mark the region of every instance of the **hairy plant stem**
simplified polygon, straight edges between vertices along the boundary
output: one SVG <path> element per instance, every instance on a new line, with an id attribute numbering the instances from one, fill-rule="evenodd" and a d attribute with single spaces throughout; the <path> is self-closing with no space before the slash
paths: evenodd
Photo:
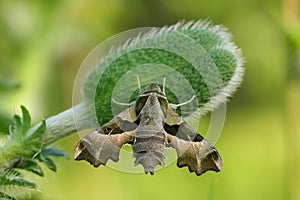
<path id="1" fill-rule="evenodd" d="M 46 120 L 46 131 L 42 138 L 43 142 L 43 145 L 46 146 L 56 141 L 77 131 L 92 127 L 93 125 L 92 116 L 93 112 L 86 102 L 84 101 L 79 104 L 72 107 L 54 116 L 50 117 Z M 33 127 L 29 130 L 29 134 L 33 132 L 40 124 L 37 124 L 37 125 Z M 75 116 L 80 116 L 80 119 L 75 119 Z"/>

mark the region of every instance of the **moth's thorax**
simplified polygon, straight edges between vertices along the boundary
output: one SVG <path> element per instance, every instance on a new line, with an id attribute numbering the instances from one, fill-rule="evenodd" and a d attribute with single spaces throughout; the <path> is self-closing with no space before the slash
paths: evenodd
<path id="1" fill-rule="evenodd" d="M 135 104 L 136 110 L 136 114 L 139 115 L 140 115 L 140 113 L 145 107 L 151 107 L 153 110 L 154 106 L 156 110 L 160 110 L 163 111 L 163 114 L 166 115 L 165 111 L 167 110 L 168 105 L 168 101 L 165 95 L 161 90 L 159 86 L 155 84 L 150 84 L 138 97 Z M 147 102 L 147 106 L 146 105 Z"/>
<path id="2" fill-rule="evenodd" d="M 145 94 L 151 92 L 149 93 L 153 92 L 158 93 L 164 95 L 163 92 L 162 92 L 160 87 L 156 84 L 149 84 L 151 85 L 147 86 L 148 87 L 144 90 L 142 94 Z"/>
<path id="3" fill-rule="evenodd" d="M 165 119 L 165 116 L 163 112 L 159 101 L 156 95 L 154 94 L 150 94 L 152 95 L 148 96 L 147 100 L 144 106 L 139 115 L 140 119 L 140 125 L 150 125 L 162 127 L 164 123 Z"/>

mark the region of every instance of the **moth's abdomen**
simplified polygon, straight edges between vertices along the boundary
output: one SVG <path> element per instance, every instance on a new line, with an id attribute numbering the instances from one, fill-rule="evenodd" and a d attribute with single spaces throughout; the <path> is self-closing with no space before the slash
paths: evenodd
<path id="1" fill-rule="evenodd" d="M 140 128 L 136 133 L 135 141 L 132 147 L 134 152 L 133 157 L 137 158 L 135 159 L 135 165 L 141 164 L 144 168 L 145 172 L 146 173 L 150 172 L 153 176 L 156 165 L 160 165 L 163 166 L 164 164 L 164 160 L 166 157 L 165 139 L 165 135 L 163 131 L 153 130 L 150 129 L 146 130 L 141 127 Z"/>

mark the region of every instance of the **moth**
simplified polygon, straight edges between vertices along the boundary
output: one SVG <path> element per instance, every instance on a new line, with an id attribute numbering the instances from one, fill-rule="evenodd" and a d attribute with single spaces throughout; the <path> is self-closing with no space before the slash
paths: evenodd
<path id="1" fill-rule="evenodd" d="M 79 141 L 75 148 L 74 155 L 74 160 L 86 160 L 95 167 L 106 164 L 109 159 L 115 162 L 119 161 L 119 155 L 121 147 L 125 144 L 131 144 L 133 149 L 133 156 L 135 159 L 134 165 L 142 164 L 146 175 L 148 172 L 153 176 L 155 167 L 158 165 L 164 166 L 164 159 L 166 159 L 166 149 L 170 147 L 175 149 L 178 155 L 177 164 L 179 168 L 187 166 L 190 172 L 195 172 L 198 176 L 209 170 L 219 172 L 222 168 L 222 161 L 220 156 L 216 149 L 186 122 L 180 115 L 175 112 L 176 108 L 192 101 L 194 97 L 189 101 L 178 105 L 169 103 L 165 93 L 165 83 L 162 90 L 157 84 L 151 84 L 141 93 L 139 83 L 139 94 L 135 102 L 130 105 L 127 109 L 117 115 L 107 123 L 87 135 Z"/>

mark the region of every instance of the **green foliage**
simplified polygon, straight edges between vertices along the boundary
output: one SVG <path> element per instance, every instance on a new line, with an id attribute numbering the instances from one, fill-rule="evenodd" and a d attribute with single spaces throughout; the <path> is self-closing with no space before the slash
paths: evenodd
<path id="1" fill-rule="evenodd" d="M 31 182 L 21 178 L 9 178 L 5 176 L 0 176 L 0 179 L 1 185 L 8 186 L 6 185 L 11 185 L 24 187 L 35 188 L 37 187 L 37 185 Z"/>
<path id="2" fill-rule="evenodd" d="M 5 199 L 15 200 L 15 198 L 4 193 L 0 192 L 0 198 Z"/>
<path id="3" fill-rule="evenodd" d="M 42 137 L 46 130 L 46 124 L 44 120 L 42 122 L 40 126 L 32 133 L 28 135 L 28 131 L 31 126 L 31 119 L 30 114 L 27 109 L 23 106 L 21 106 L 22 113 L 22 117 L 18 115 L 14 115 L 14 124 L 10 128 L 10 132 L 7 138 L 5 143 L 0 150 L 0 197 L 6 199 L 13 199 L 15 198 L 1 190 L 10 186 L 33 189 L 37 188 L 36 184 L 28 180 L 24 179 L 23 171 L 27 171 L 40 176 L 45 176 L 40 163 L 44 163 L 49 169 L 55 172 L 57 169 L 55 162 L 49 157 L 68 157 L 66 153 L 60 150 L 53 148 L 43 146 Z"/>

